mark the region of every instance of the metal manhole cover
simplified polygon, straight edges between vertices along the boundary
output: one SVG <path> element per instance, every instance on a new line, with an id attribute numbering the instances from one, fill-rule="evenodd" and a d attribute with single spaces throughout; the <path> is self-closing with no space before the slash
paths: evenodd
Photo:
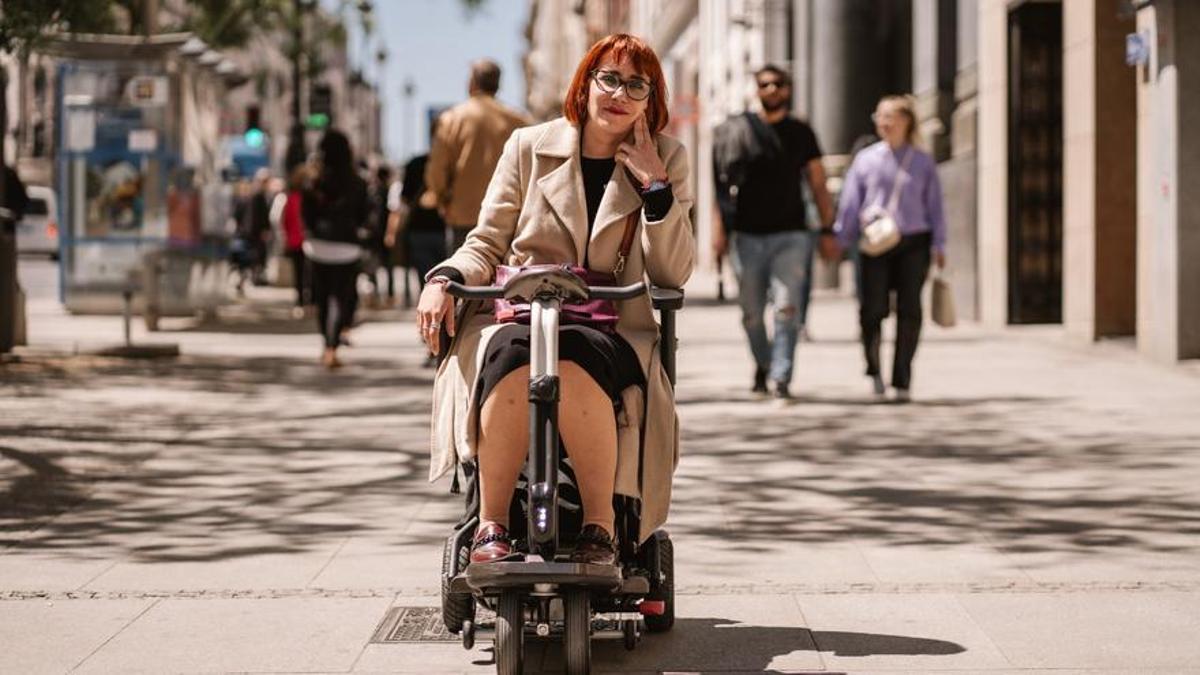
<path id="1" fill-rule="evenodd" d="M 377 643 L 440 642 L 460 641 L 459 637 L 448 632 L 443 624 L 440 607 L 392 607 L 388 611 L 370 642 Z"/>

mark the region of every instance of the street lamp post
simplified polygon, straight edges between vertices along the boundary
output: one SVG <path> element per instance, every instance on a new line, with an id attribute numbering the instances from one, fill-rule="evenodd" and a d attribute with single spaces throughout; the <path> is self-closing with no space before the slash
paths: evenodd
<path id="1" fill-rule="evenodd" d="M 301 101 L 303 84 L 301 59 L 303 55 L 305 34 L 304 27 L 306 16 L 315 6 L 315 0 L 293 0 L 292 55 L 292 102 L 291 109 L 292 123 L 289 133 L 289 142 L 285 157 L 285 174 L 290 175 L 293 169 L 307 159 L 307 151 L 305 147 L 304 130 Z"/>
<path id="2" fill-rule="evenodd" d="M 409 76 L 402 87 L 402 94 L 405 100 L 404 113 L 402 117 L 402 150 L 401 154 L 403 159 L 416 152 L 416 143 L 409 144 L 411 132 L 411 128 L 416 120 L 412 106 L 416 91 L 416 85 Z"/>

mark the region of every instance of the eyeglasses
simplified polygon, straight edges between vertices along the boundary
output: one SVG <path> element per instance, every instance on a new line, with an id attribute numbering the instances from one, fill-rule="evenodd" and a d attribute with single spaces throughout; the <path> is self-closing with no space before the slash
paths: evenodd
<path id="1" fill-rule="evenodd" d="M 615 96 L 618 90 L 623 88 L 627 96 L 634 101 L 641 101 L 647 99 L 651 94 L 653 90 L 650 82 L 636 77 L 624 81 L 616 71 L 598 70 L 591 73 L 593 79 L 603 92 Z"/>
<path id="2" fill-rule="evenodd" d="M 760 81 L 756 84 L 760 90 L 766 90 L 770 88 L 781 89 L 790 86 L 786 82 L 779 80 L 770 80 L 766 81 Z"/>

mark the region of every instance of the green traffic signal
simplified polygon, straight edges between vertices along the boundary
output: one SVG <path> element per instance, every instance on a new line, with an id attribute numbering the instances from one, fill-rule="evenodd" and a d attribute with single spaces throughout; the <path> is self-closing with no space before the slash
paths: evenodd
<path id="1" fill-rule="evenodd" d="M 244 140 L 247 146 L 253 148 L 261 148 L 265 144 L 266 136 L 262 130 L 257 128 L 250 128 L 244 134 Z"/>

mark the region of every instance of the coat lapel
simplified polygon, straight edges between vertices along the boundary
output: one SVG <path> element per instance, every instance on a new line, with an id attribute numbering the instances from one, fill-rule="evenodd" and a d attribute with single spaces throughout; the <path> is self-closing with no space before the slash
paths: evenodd
<path id="1" fill-rule="evenodd" d="M 561 164 L 537 180 L 540 191 L 551 207 L 559 221 L 573 241 L 578 262 L 583 261 L 587 235 L 587 220 L 586 203 L 579 154 L 579 137 L 577 127 L 564 120 L 550 126 L 535 147 L 535 153 L 542 157 L 560 159 Z"/>
<path id="2" fill-rule="evenodd" d="M 623 225 L 626 217 L 642 205 L 642 199 L 639 193 L 630 180 L 624 167 L 619 162 L 615 168 L 608 184 L 597 212 L 595 225 L 593 229 L 592 237 L 593 241 L 606 229 L 615 224 Z"/>
<path id="3" fill-rule="evenodd" d="M 624 167 L 618 162 L 607 186 L 597 213 L 589 244 L 597 241 L 611 230 L 613 245 L 591 250 L 589 258 L 593 268 L 602 271 L 609 271 L 616 262 L 617 252 L 627 217 L 642 206 L 642 198 L 630 180 Z"/>

